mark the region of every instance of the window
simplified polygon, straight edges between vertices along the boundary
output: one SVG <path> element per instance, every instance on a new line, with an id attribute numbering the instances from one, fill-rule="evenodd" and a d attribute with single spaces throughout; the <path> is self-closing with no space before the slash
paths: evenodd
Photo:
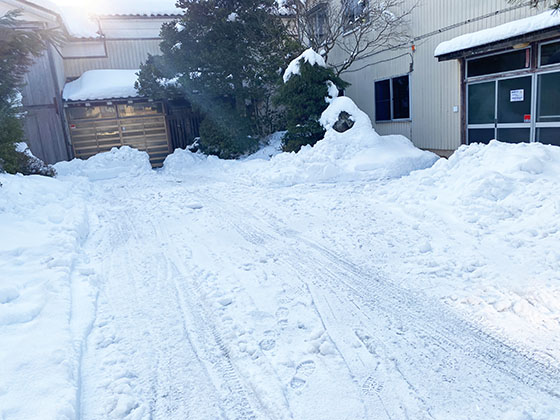
<path id="1" fill-rule="evenodd" d="M 312 32 L 311 36 L 314 37 L 316 42 L 320 43 L 325 40 L 327 33 L 327 14 L 328 12 L 326 3 L 321 3 L 313 8 L 309 13 L 307 17 L 308 22 L 308 26 L 311 28 Z"/>
<path id="2" fill-rule="evenodd" d="M 506 72 L 516 70 L 522 70 L 530 67 L 530 49 L 524 49 L 511 52 L 494 55 L 471 60 L 468 61 L 468 77 L 473 77 Z"/>
<path id="3" fill-rule="evenodd" d="M 93 119 L 116 118 L 116 111 L 114 106 L 110 105 L 106 106 L 73 106 L 69 108 L 67 114 L 70 121 L 86 120 Z"/>
<path id="4" fill-rule="evenodd" d="M 118 106 L 119 117 L 123 118 L 126 117 L 134 117 L 152 115 L 162 114 L 163 112 L 162 103 L 135 103 L 133 104 L 122 104 Z"/>
<path id="5" fill-rule="evenodd" d="M 375 107 L 376 121 L 386 121 L 404 119 L 410 119 L 410 103 L 409 80 L 409 75 L 405 75 L 381 81 L 375 82 Z"/>
<path id="6" fill-rule="evenodd" d="M 554 42 L 556 43 L 545 44 L 541 46 L 541 58 L 540 65 L 543 66 L 551 65 L 560 63 L 560 42 Z"/>
<path id="7" fill-rule="evenodd" d="M 366 20 L 368 17 L 367 12 L 368 0 L 342 0 L 343 13 L 343 17 L 346 30 L 351 30 L 355 25 L 359 24 L 362 20 Z"/>
<path id="8" fill-rule="evenodd" d="M 537 122 L 560 122 L 560 103 L 558 99 L 560 96 L 560 73 L 546 73 L 538 76 L 538 90 L 537 113 Z"/>

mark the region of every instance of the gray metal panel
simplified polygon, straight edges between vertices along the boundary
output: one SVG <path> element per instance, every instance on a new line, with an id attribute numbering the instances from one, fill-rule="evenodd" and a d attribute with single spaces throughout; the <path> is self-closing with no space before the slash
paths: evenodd
<path id="1" fill-rule="evenodd" d="M 411 75 L 410 88 L 411 88 L 412 122 L 393 122 L 376 124 L 377 131 L 381 134 L 403 134 L 411 138 L 418 147 L 443 150 L 453 150 L 461 145 L 461 126 L 460 67 L 457 61 L 439 63 L 432 54 L 439 43 L 463 34 L 485 29 L 542 12 L 526 6 L 507 11 L 513 5 L 505 0 L 421 0 L 411 16 L 411 33 L 415 38 L 416 51 L 413 55 L 411 47 L 385 52 L 354 64 L 355 69 L 370 65 L 354 73 L 346 73 L 341 76 L 352 84 L 345 92 L 374 120 L 375 116 L 373 82 L 378 80 L 408 73 L 410 69 L 412 54 L 414 59 L 414 70 Z M 331 58 L 337 62 L 344 59 L 343 55 L 337 54 Z M 406 0 L 410 8 L 418 0 Z M 454 112 L 454 107 L 459 107 L 459 112 Z"/>
<path id="2" fill-rule="evenodd" d="M 53 163 L 70 158 L 64 134 L 63 126 L 60 114 L 60 93 L 57 83 L 61 78 L 60 74 L 54 74 L 49 57 L 49 53 L 47 52 L 36 60 L 25 77 L 25 85 L 22 92 L 23 98 L 23 104 L 27 114 L 24 124 L 26 140 L 32 152 L 47 163 Z M 52 54 L 55 72 L 57 62 Z M 61 70 L 61 60 L 57 60 Z"/>
<path id="3" fill-rule="evenodd" d="M 25 122 L 25 130 L 26 140 L 33 154 L 47 163 L 52 164 L 64 160 L 69 160 L 70 157 L 68 152 L 61 125 L 61 119 L 54 108 L 36 108 L 28 112 Z"/>
<path id="4" fill-rule="evenodd" d="M 66 78 L 76 78 L 81 76 L 85 71 L 97 69 L 135 69 L 139 68 L 140 64 L 145 62 L 149 54 L 156 55 L 161 53 L 159 46 L 160 40 L 149 39 L 151 40 L 106 40 L 107 53 L 107 57 L 87 58 L 73 58 L 64 60 Z"/>

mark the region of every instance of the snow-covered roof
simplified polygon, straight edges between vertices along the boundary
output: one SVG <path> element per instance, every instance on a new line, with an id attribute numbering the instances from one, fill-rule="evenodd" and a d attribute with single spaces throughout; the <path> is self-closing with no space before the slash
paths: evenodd
<path id="1" fill-rule="evenodd" d="M 434 55 L 437 57 L 469 49 L 486 45 L 535 32 L 560 26 L 560 13 L 552 11 L 548 11 L 538 15 L 510 22 L 502 25 L 472 33 L 462 35 L 451 40 L 443 42 L 436 48 Z"/>
<path id="2" fill-rule="evenodd" d="M 99 16 L 173 16 L 181 14 L 182 10 L 177 8 L 175 4 L 177 0 L 97 0 L 93 1 L 83 0 L 28 0 L 27 3 L 49 10 L 59 15 L 69 34 L 76 38 L 95 38 L 99 37 L 99 28 L 95 18 Z"/>
<path id="3" fill-rule="evenodd" d="M 138 79 L 138 69 L 130 70 L 124 70 L 104 69 L 102 70 L 91 70 L 84 73 L 81 77 L 76 80 L 66 84 L 63 91 L 63 99 L 67 101 L 86 101 L 116 99 L 139 97 L 139 93 L 135 88 L 135 83 Z"/>

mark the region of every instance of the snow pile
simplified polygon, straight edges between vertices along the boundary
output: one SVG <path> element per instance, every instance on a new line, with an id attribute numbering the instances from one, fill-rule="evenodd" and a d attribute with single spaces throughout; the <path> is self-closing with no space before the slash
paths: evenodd
<path id="1" fill-rule="evenodd" d="M 34 176 L 22 176 L 0 175 L 0 312 L 0 419 L 64 419 L 77 418 L 78 369 L 81 348 L 75 344 L 82 339 L 92 314 L 89 306 L 94 299 L 87 285 L 89 274 L 80 275 L 73 270 L 81 266 L 81 247 L 87 236 L 89 227 L 84 202 L 72 192 L 77 188 L 53 178 Z M 84 296 L 87 303 L 81 304 Z"/>
<path id="2" fill-rule="evenodd" d="M 294 75 L 300 75 L 300 70 L 301 62 L 303 61 L 308 63 L 313 66 L 317 64 L 321 67 L 326 67 L 325 61 L 323 57 L 310 48 L 305 51 L 299 56 L 290 62 L 284 73 L 283 78 L 284 84 Z"/>
<path id="3" fill-rule="evenodd" d="M 209 166 L 213 163 L 220 162 L 220 159 L 215 156 L 209 156 L 199 153 L 194 153 L 186 149 L 176 149 L 173 153 L 167 156 L 163 164 L 162 172 L 166 174 L 180 174 L 186 171 L 191 171 L 197 167 L 204 166 Z"/>
<path id="4" fill-rule="evenodd" d="M 493 141 L 488 145 L 476 144 L 461 147 L 449 160 L 442 159 L 431 168 L 389 184 L 384 190 L 376 192 L 384 202 L 393 203 L 401 210 L 418 221 L 416 229 L 430 233 L 423 238 L 416 257 L 409 254 L 398 259 L 403 271 L 443 296 L 451 303 L 483 320 L 505 336 L 514 337 L 560 359 L 560 330 L 557 323 L 560 318 L 560 197 L 560 147 L 538 144 L 509 144 Z M 439 277 L 436 273 L 444 273 L 444 278 Z"/>
<path id="5" fill-rule="evenodd" d="M 98 100 L 139 97 L 140 96 L 135 87 L 135 83 L 138 79 L 138 74 L 139 70 L 127 70 L 104 69 L 100 70 L 93 70 L 87 71 L 78 79 L 66 84 L 63 91 L 63 99 L 67 101 L 79 101 Z"/>
<path id="6" fill-rule="evenodd" d="M 310 182 L 327 182 L 382 179 L 403 177 L 412 171 L 429 167 L 439 158 L 432 153 L 419 150 L 404 136 L 379 136 L 372 127 L 369 117 L 348 97 L 340 97 L 334 99 L 322 115 L 320 122 L 327 130 L 325 138 L 312 147 L 308 146 L 303 148 L 297 153 L 284 153 L 273 157 L 268 168 L 259 176 L 271 182 L 286 185 Z M 347 112 L 355 123 L 351 129 L 343 133 L 337 132 L 332 128 L 342 111 Z"/>
<path id="7" fill-rule="evenodd" d="M 139 151 L 128 146 L 124 146 L 119 148 L 114 148 L 108 152 L 98 154 L 86 160 L 77 159 L 67 162 L 60 162 L 54 165 L 57 175 L 61 177 L 72 176 L 81 176 L 86 177 L 93 181 L 109 179 L 121 177 L 136 177 L 153 173 L 147 152 Z"/>
<path id="8" fill-rule="evenodd" d="M 287 132 L 288 131 L 280 131 L 272 134 L 267 137 L 264 142 L 265 146 L 261 148 L 256 152 L 243 159 L 244 161 L 260 159 L 265 160 L 270 160 L 272 157 L 282 153 L 282 143 L 283 139 Z"/>
<path id="9" fill-rule="evenodd" d="M 487 29 L 472 33 L 462 35 L 451 40 L 439 44 L 434 53 L 436 57 L 455 52 L 488 44 L 546 29 L 560 26 L 560 13 L 553 11 L 547 11 L 538 15 L 514 21 L 492 28 Z"/>

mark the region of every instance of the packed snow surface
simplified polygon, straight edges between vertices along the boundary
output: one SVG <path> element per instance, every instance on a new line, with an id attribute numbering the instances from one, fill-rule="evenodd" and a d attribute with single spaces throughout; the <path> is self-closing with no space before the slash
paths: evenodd
<path id="1" fill-rule="evenodd" d="M 436 57 L 455 52 L 476 47 L 542 30 L 560 26 L 560 13 L 550 10 L 541 14 L 518 20 L 476 32 L 462 35 L 448 41 L 442 42 L 436 49 L 434 54 Z"/>
<path id="2" fill-rule="evenodd" d="M 138 69 L 131 70 L 103 69 L 101 70 L 90 70 L 85 72 L 77 79 L 66 84 L 63 91 L 63 99 L 69 101 L 78 101 L 97 100 L 138 97 L 139 94 L 135 87 L 135 83 L 138 79 Z"/>
<path id="3" fill-rule="evenodd" d="M 302 62 L 306 62 L 313 66 L 313 65 L 317 65 L 321 67 L 326 67 L 325 59 L 311 48 L 306 50 L 299 56 L 290 62 L 284 73 L 283 78 L 285 84 L 293 75 L 300 75 L 300 67 Z"/>
<path id="4" fill-rule="evenodd" d="M 168 157 L 162 170 L 150 170 L 147 154 L 123 147 L 83 161 L 56 164 L 57 179 L 0 175 L 0 416 L 3 420 L 44 419 L 264 419 L 295 420 L 448 419 L 557 420 L 560 416 L 560 148 L 554 146 L 498 143 L 464 146 L 447 161 L 416 149 L 404 138 L 377 137 L 368 118 L 351 101 L 338 97 L 320 119 L 328 131 L 325 140 L 297 154 L 278 153 L 279 132 L 270 142 L 274 150 L 234 162 L 180 150 Z M 348 112 L 356 124 L 343 135 L 331 129 L 341 110 Z"/>

